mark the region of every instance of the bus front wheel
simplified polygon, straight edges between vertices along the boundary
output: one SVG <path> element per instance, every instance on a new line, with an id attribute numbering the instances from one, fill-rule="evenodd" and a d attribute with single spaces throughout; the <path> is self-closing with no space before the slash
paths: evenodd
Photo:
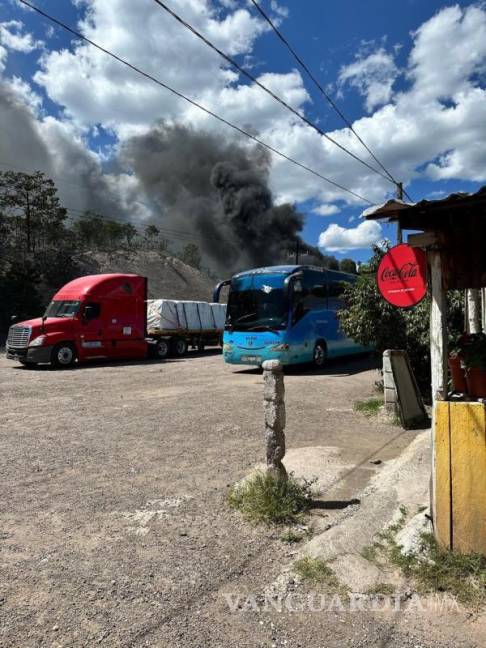
<path id="1" fill-rule="evenodd" d="M 318 368 L 322 368 L 324 366 L 327 359 L 327 349 L 325 343 L 320 341 L 315 344 L 313 356 L 313 363 L 314 367 Z"/>

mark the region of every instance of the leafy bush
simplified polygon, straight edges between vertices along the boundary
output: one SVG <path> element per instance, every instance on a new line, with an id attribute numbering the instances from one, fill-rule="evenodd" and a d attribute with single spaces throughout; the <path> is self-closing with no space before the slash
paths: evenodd
<path id="1" fill-rule="evenodd" d="M 478 368 L 486 371 L 486 334 L 482 333 L 478 333 L 476 334 L 464 335 L 461 340 L 459 356 L 466 367 L 467 368 Z"/>

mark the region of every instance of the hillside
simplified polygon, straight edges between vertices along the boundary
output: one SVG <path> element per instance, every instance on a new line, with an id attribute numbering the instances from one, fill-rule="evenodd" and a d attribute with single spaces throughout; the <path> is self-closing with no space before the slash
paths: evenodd
<path id="1" fill-rule="evenodd" d="M 76 256 L 75 261 L 80 270 L 79 275 L 118 272 L 139 274 L 147 277 L 149 281 L 149 298 L 159 298 L 212 301 L 212 292 L 216 281 L 194 268 L 173 257 L 162 255 L 154 251 L 131 251 L 123 250 L 112 252 L 87 252 Z"/>

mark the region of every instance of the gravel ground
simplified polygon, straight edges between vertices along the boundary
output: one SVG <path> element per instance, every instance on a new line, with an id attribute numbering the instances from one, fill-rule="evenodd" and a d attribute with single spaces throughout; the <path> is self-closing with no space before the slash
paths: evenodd
<path id="1" fill-rule="evenodd" d="M 258 371 L 224 365 L 220 355 L 208 353 L 173 361 L 89 365 L 69 371 L 21 368 L 1 357 L 0 362 L 1 415 L 0 460 L 2 491 L 0 510 L 0 646 L 71 646 L 250 647 L 267 646 L 428 648 L 438 646 L 482 646 L 480 622 L 463 614 L 447 615 L 428 612 L 414 613 L 271 610 L 246 605 L 232 613 L 224 595 L 259 597 L 292 559 L 292 550 L 279 540 L 279 530 L 250 526 L 228 508 L 225 500 L 228 488 L 263 458 L 262 419 L 262 377 Z M 288 448 L 326 447 L 346 470 L 328 495 L 334 501 L 358 496 L 378 466 L 369 461 L 394 459 L 415 436 L 352 411 L 352 401 L 372 395 L 377 374 L 368 361 L 356 359 L 329 365 L 322 373 L 298 368 L 286 372 L 287 438 Z M 306 596 L 309 588 L 295 584 L 297 595 Z M 332 520 L 333 512 L 316 511 Z"/>

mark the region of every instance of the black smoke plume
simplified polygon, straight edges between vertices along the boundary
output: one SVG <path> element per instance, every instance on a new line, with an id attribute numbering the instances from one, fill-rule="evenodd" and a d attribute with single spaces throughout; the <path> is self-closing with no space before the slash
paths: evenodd
<path id="1" fill-rule="evenodd" d="M 255 266 L 293 262 L 296 249 L 300 247 L 301 259 L 307 262 L 319 259 L 321 253 L 302 242 L 299 234 L 303 226 L 303 218 L 291 204 L 274 205 L 272 195 L 268 185 L 270 159 L 266 150 L 260 147 L 245 147 L 211 133 L 198 132 L 186 127 L 161 124 L 147 133 L 130 139 L 121 150 L 121 158 L 135 173 L 142 185 L 156 217 L 154 223 L 167 231 L 191 233 L 198 237 L 197 242 L 218 270 L 232 271 Z"/>

